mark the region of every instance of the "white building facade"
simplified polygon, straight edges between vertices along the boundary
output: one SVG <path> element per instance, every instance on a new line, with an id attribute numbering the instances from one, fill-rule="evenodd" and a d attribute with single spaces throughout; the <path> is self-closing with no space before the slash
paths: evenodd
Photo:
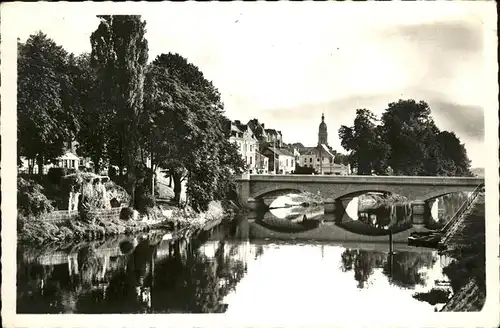
<path id="1" fill-rule="evenodd" d="M 239 121 L 234 121 L 236 122 L 231 124 L 231 131 L 230 142 L 234 143 L 238 146 L 238 151 L 242 157 L 246 164 L 246 168 L 249 173 L 255 173 L 257 165 L 257 161 L 258 143 L 251 129 L 246 125 L 239 124 Z"/>

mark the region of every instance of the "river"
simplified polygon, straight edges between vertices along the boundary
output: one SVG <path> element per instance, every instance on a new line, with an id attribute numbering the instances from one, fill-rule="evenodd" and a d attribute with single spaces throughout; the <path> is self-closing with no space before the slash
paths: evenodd
<path id="1" fill-rule="evenodd" d="M 17 263 L 17 313 L 223 313 L 240 316 L 260 316 L 321 315 L 335 310 L 337 316 L 352 314 L 352 307 L 363 308 L 363 315 L 391 310 L 414 315 L 429 313 L 439 309 L 445 303 L 431 304 L 417 299 L 414 294 L 428 292 L 447 278 L 442 269 L 451 261 L 432 250 L 410 247 L 395 237 L 408 228 L 404 210 L 389 209 L 387 214 L 377 212 L 377 216 L 356 211 L 355 199 L 348 202 L 346 212 L 341 218 L 323 214 L 321 207 L 304 208 L 297 206 L 237 217 L 188 239 L 171 240 L 169 235 L 151 235 L 123 236 L 100 241 L 37 248 L 19 247 Z M 443 197 L 431 212 L 431 222 L 445 222 L 458 207 L 464 196 Z M 387 226 L 396 226 L 394 242 L 390 245 Z M 351 227 L 346 223 L 358 222 Z"/>

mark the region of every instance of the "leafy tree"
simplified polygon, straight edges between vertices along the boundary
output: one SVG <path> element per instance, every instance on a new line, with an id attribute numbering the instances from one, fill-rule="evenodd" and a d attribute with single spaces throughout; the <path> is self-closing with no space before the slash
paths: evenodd
<path id="1" fill-rule="evenodd" d="M 63 154 L 65 142 L 69 141 L 76 126 L 76 121 L 71 102 L 73 91 L 68 71 L 68 55 L 66 51 L 43 33 L 39 31 L 37 34 L 31 35 L 25 43 L 18 43 L 18 151 L 18 156 L 24 156 L 33 163 L 36 159 L 39 170 L 39 174 L 43 174 L 43 165 Z M 34 165 L 30 164 L 30 171 Z"/>
<path id="2" fill-rule="evenodd" d="M 142 125 L 146 149 L 150 152 L 155 163 L 169 169 L 174 181 L 175 202 L 179 201 L 182 180 L 187 178 L 187 192 L 194 210 L 205 210 L 211 200 L 221 198 L 222 190 L 226 190 L 230 184 L 230 172 L 241 170 L 243 163 L 234 146 L 229 143 L 229 124 L 223 113 L 223 105 L 220 99 L 220 94 L 210 81 L 206 80 L 201 71 L 180 55 L 168 53 L 158 56 L 149 67 L 146 80 L 147 90 L 145 101 L 146 114 L 143 118 Z"/>
<path id="3" fill-rule="evenodd" d="M 335 156 L 334 163 L 338 164 L 342 164 L 347 166 L 349 163 L 349 155 L 344 154 L 340 153 L 337 153 Z"/>
<path id="4" fill-rule="evenodd" d="M 388 164 L 394 171 L 396 175 L 425 175 L 426 171 L 425 166 L 426 161 L 435 157 L 428 153 L 429 146 L 433 144 L 435 136 L 439 131 L 430 115 L 431 111 L 427 103 L 423 101 L 417 102 L 412 99 L 407 100 L 399 100 L 398 102 L 390 103 L 382 116 L 382 121 L 381 132 L 384 138 L 391 148 Z"/>
<path id="5" fill-rule="evenodd" d="M 437 174 L 443 175 L 471 176 L 470 163 L 464 144 L 460 142 L 459 138 L 453 132 L 443 131 L 436 136 L 436 144 L 439 145 L 440 151 L 439 153 L 441 162 Z"/>
<path id="6" fill-rule="evenodd" d="M 91 157 L 94 167 L 95 173 L 99 173 L 103 165 L 106 161 L 108 137 L 107 137 L 110 130 L 109 123 L 110 118 L 106 106 L 104 106 L 102 101 L 103 95 L 100 94 L 99 82 L 95 70 L 91 65 L 91 59 L 90 54 L 85 53 L 76 58 L 73 65 L 73 86 L 76 91 L 74 98 L 79 109 L 79 129 L 77 134 L 78 148 L 79 155 Z"/>
<path id="7" fill-rule="evenodd" d="M 112 113 L 112 126 L 118 131 L 119 139 L 123 148 L 123 153 L 127 167 L 128 183 L 127 187 L 131 197 L 131 207 L 135 203 L 136 175 L 136 170 L 140 163 L 139 132 L 140 119 L 143 111 L 143 97 L 144 77 L 148 54 L 148 44 L 145 38 L 145 22 L 137 15 L 123 15 L 112 16 L 98 16 L 101 20 L 99 27 L 91 35 L 92 52 L 91 57 L 92 64 L 97 68 L 97 75 L 99 79 L 101 92 L 108 97 L 104 106 L 108 106 Z"/>
<path id="8" fill-rule="evenodd" d="M 370 174 L 372 171 L 381 175 L 457 175 L 466 176 L 470 175 L 470 163 L 464 146 L 454 133 L 439 130 L 432 117 L 429 105 L 423 101 L 417 102 L 411 99 L 390 103 L 382 116 L 379 125 L 377 119 L 369 110 L 363 109 L 357 110 L 353 127 L 341 126 L 339 133 L 342 145 L 346 149 L 351 151 L 349 162 L 358 169 L 358 174 Z"/>
<path id="9" fill-rule="evenodd" d="M 373 170 L 378 173 L 384 173 L 386 166 L 386 158 L 388 153 L 389 147 L 381 137 L 379 129 L 376 125 L 377 120 L 374 114 L 370 111 L 366 109 L 358 109 L 356 112 L 356 117 L 354 121 L 354 126 L 348 127 L 343 125 L 339 130 L 339 136 L 341 140 L 341 145 L 347 150 L 352 152 L 349 157 L 351 165 L 357 167 L 359 175 L 367 175 L 371 174 Z"/>

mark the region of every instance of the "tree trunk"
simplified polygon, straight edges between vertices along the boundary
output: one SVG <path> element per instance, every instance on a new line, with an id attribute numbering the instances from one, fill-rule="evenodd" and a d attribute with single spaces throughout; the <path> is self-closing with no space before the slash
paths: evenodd
<path id="1" fill-rule="evenodd" d="M 96 157 L 95 156 L 92 160 L 94 164 L 94 173 L 100 175 L 100 163 L 99 165 L 100 159 Z"/>
<path id="2" fill-rule="evenodd" d="M 136 142 L 134 136 L 130 134 L 129 138 L 131 139 L 128 142 L 129 147 L 127 147 L 127 171 L 129 191 L 131 197 L 130 200 L 130 207 L 134 207 L 135 202 L 137 182 L 136 171 L 138 167 L 140 160 L 140 149 L 136 146 Z"/>
<path id="3" fill-rule="evenodd" d="M 174 189 L 173 187 L 174 193 L 174 201 L 176 205 L 179 205 L 180 203 L 180 197 L 182 189 L 181 178 L 181 174 L 178 173 L 174 171 L 171 176 L 172 178 L 173 176 L 174 185 Z"/>
<path id="4" fill-rule="evenodd" d="M 35 162 L 35 161 L 34 157 L 33 159 L 28 159 L 28 172 L 29 174 L 33 174 Z"/>
<path id="5" fill-rule="evenodd" d="M 38 172 L 39 175 L 43 175 L 44 171 L 43 173 L 43 157 L 40 153 L 37 158 Z"/>
<path id="6" fill-rule="evenodd" d="M 155 176 L 156 178 L 155 168 L 153 164 L 153 154 L 151 154 L 151 187 L 151 191 L 153 199 L 154 200 L 156 200 L 155 195 Z"/>

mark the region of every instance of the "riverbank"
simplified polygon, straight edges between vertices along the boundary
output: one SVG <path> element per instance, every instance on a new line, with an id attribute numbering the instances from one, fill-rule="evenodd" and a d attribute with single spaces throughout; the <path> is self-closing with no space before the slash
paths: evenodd
<path id="1" fill-rule="evenodd" d="M 18 242 L 21 244 L 28 244 L 31 246 L 49 243 L 64 242 L 73 242 L 97 240 L 114 236 L 123 235 L 129 235 L 157 230 L 163 233 L 202 229 L 205 226 L 234 215 L 238 210 L 235 205 L 224 205 L 220 202 L 212 202 L 206 212 L 198 213 L 189 208 L 164 207 L 160 206 L 155 210 L 156 214 L 154 219 L 144 217 L 140 220 L 122 220 L 119 218 L 110 218 L 98 217 L 92 222 L 87 222 L 79 220 L 64 220 L 51 222 L 43 219 L 27 218 L 22 217 L 18 218 Z"/>
<path id="2" fill-rule="evenodd" d="M 123 206 L 128 203 L 129 198 L 124 189 L 107 177 L 103 177 L 90 173 L 79 173 L 64 176 L 55 181 L 47 176 L 26 176 L 18 178 L 18 195 L 17 238 L 19 244 L 39 245 L 51 243 L 74 241 L 74 242 L 96 240 L 121 235 L 128 235 L 156 230 L 165 232 L 171 232 L 189 229 L 197 229 L 215 220 L 230 216 L 240 211 L 239 207 L 231 201 L 211 202 L 207 211 L 202 213 L 197 213 L 188 206 L 179 207 L 170 205 L 169 199 L 164 195 L 173 195 L 173 191 L 165 184 L 160 191 L 161 199 L 157 199 L 156 204 L 143 209 L 141 213 Z M 80 193 L 75 191 L 80 191 L 82 196 L 90 199 L 91 209 L 80 208 L 77 198 Z M 53 211 L 59 208 L 58 212 Z"/>
<path id="3" fill-rule="evenodd" d="M 454 293 L 452 297 L 449 301 L 441 310 L 443 312 L 453 312 L 480 311 L 484 305 L 486 297 L 485 270 L 486 261 L 485 254 L 485 204 L 484 193 L 480 193 L 472 205 L 472 209 L 464 214 L 465 216 L 462 221 L 447 242 L 447 249 L 441 253 L 455 259 L 450 265 L 444 268 L 445 274 L 449 277 Z"/>

